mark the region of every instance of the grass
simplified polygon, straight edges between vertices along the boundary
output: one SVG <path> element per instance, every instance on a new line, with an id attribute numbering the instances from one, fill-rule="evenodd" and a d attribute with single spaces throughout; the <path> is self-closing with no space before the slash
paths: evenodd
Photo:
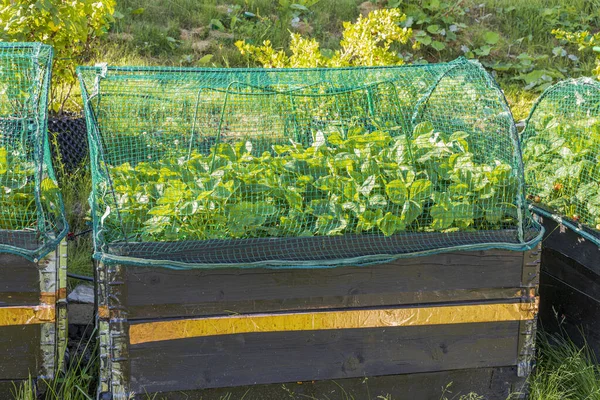
<path id="1" fill-rule="evenodd" d="M 98 348 L 95 339 L 88 341 L 81 341 L 72 351 L 73 354 L 71 360 L 68 360 L 66 369 L 58 373 L 55 379 L 49 380 L 44 380 L 35 384 L 34 379 L 30 378 L 18 386 L 16 384 L 13 392 L 14 400 L 94 400 L 98 376 Z"/>

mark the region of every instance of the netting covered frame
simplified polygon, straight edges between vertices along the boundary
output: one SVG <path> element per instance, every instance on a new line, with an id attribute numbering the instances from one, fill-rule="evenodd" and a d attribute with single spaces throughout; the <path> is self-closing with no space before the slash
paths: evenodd
<path id="1" fill-rule="evenodd" d="M 534 103 L 525 122 L 525 127 L 520 136 L 521 149 L 523 148 L 526 142 L 531 139 L 536 135 L 535 127 L 531 127 L 537 115 L 538 109 L 549 98 L 565 88 L 574 87 L 585 87 L 597 93 L 600 98 L 600 82 L 595 79 L 587 77 L 581 77 L 562 80 L 546 88 Z M 594 231 L 585 225 L 552 210 L 542 204 L 537 206 L 535 202 L 531 202 L 529 208 L 537 214 L 549 218 L 569 228 L 590 242 L 600 247 L 600 233 Z M 569 99 L 565 96 L 565 102 L 574 101 L 578 102 L 581 100 L 575 99 Z M 600 103 L 597 117 L 600 119 Z M 525 182 L 527 187 L 533 186 L 529 182 Z M 560 107 L 561 112 L 565 109 Z"/>
<path id="2" fill-rule="evenodd" d="M 441 64 L 444 69 L 415 103 L 409 119 L 412 125 L 419 120 L 427 106 L 427 101 L 436 91 L 441 81 L 454 70 L 460 68 L 469 68 L 485 81 L 509 122 L 508 127 L 512 149 L 512 160 L 518 170 L 517 176 L 520 196 L 516 200 L 517 211 L 519 220 L 518 234 L 521 239 L 518 244 L 502 242 L 492 242 L 481 244 L 468 244 L 413 252 L 406 254 L 387 254 L 374 257 L 361 257 L 349 259 L 334 264 L 326 261 L 290 262 L 275 260 L 266 262 L 262 260 L 259 264 L 266 267 L 313 267 L 317 266 L 328 267 L 349 264 L 355 265 L 384 262 L 395 258 L 435 253 L 453 250 L 480 250 L 492 248 L 500 248 L 520 251 L 533 248 L 542 237 L 542 228 L 536 222 L 531 223 L 537 233 L 524 241 L 523 227 L 531 221 L 523 195 L 524 191 L 524 182 L 522 162 L 517 131 L 512 115 L 502 91 L 494 80 L 479 63 L 461 58 L 449 63 Z M 121 80 L 138 73 L 159 74 L 180 74 L 239 73 L 269 74 L 279 70 L 273 69 L 250 68 L 246 69 L 232 69 L 157 67 L 109 67 L 105 64 L 92 67 L 78 67 L 77 72 L 79 77 L 88 127 L 89 142 L 98 144 L 98 150 L 90 149 L 93 174 L 101 173 L 97 160 L 104 157 L 104 151 L 92 100 L 102 95 L 100 87 L 102 80 L 112 73 L 122 75 Z M 142 258 L 110 254 L 102 250 L 105 243 L 103 239 L 102 218 L 97 212 L 93 212 L 94 225 L 95 259 L 108 263 L 124 263 L 136 265 L 156 265 L 179 269 L 211 267 L 241 266 L 256 267 L 256 263 L 229 264 L 222 263 L 214 264 L 192 263 L 161 259 Z M 420 68 L 424 65 L 408 65 L 399 67 L 382 67 L 336 68 L 336 72 L 350 69 L 366 72 L 381 70 L 393 70 L 397 68 Z M 288 73 L 311 71 L 317 73 L 328 69 L 285 69 L 279 71 Z M 93 210 L 96 210 L 97 202 L 96 196 L 92 195 L 89 200 Z M 233 85 L 230 83 L 222 86 L 227 90 Z M 197 93 L 204 89 L 200 88 Z"/>
<path id="3" fill-rule="evenodd" d="M 31 60 L 31 66 L 25 69 L 9 70 L 8 73 L 31 74 L 38 80 L 30 78 L 29 97 L 27 97 L 27 108 L 16 110 L 16 115 L 1 115 L 0 117 L 14 117 L 28 123 L 29 135 L 27 139 L 33 150 L 33 162 L 35 166 L 34 187 L 36 222 L 36 230 L 33 236 L 31 231 L 5 230 L 0 232 L 4 236 L 0 242 L 0 252 L 15 254 L 37 262 L 56 248 L 68 232 L 68 225 L 66 219 L 64 206 L 53 166 L 47 129 L 48 107 L 48 99 L 52 73 L 52 67 L 54 51 L 51 46 L 36 42 L 0 42 L 0 59 L 11 64 L 11 69 L 21 61 Z M 51 186 L 52 196 L 52 204 L 54 215 L 50 215 L 48 204 L 42 202 L 42 196 L 48 189 L 42 187 L 42 182 L 45 178 Z"/>

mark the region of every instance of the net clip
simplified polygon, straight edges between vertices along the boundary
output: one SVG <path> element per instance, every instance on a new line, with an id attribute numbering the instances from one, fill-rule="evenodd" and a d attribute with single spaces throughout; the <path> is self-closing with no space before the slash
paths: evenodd
<path id="1" fill-rule="evenodd" d="M 101 69 L 100 70 L 100 71 L 96 76 L 94 87 L 94 91 L 93 95 L 95 96 L 98 95 L 99 91 L 100 80 L 106 77 L 107 73 L 108 65 L 107 63 L 98 63 L 94 66 Z"/>

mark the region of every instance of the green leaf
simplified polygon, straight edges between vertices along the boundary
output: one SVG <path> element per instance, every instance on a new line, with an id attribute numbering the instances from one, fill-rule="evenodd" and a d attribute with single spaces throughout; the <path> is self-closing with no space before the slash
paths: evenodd
<path id="1" fill-rule="evenodd" d="M 8 167 L 8 153 L 6 149 L 4 148 L 0 148 L 0 175 L 6 174 Z"/>
<path id="2" fill-rule="evenodd" d="M 413 182 L 410 187 L 410 199 L 419 202 L 423 201 L 430 197 L 433 191 L 432 182 L 426 179 L 420 179 Z"/>
<path id="3" fill-rule="evenodd" d="M 440 51 L 444 49 L 446 47 L 444 43 L 439 41 L 434 41 L 431 43 L 431 47 L 438 51 Z"/>
<path id="4" fill-rule="evenodd" d="M 416 36 L 416 40 L 424 45 L 429 45 L 432 43 L 432 39 L 429 35 L 425 34 L 424 35 Z"/>
<path id="5" fill-rule="evenodd" d="M 386 189 L 385 189 L 389 199 L 394 203 L 399 204 L 403 204 L 408 196 L 408 190 L 405 184 L 402 180 L 393 180 L 386 184 Z"/>
<path id="6" fill-rule="evenodd" d="M 405 229 L 405 225 L 401 218 L 396 216 L 389 212 L 388 211 L 383 218 L 379 219 L 377 224 L 379 228 L 384 234 L 386 236 L 390 236 L 397 232 Z"/>
<path id="7" fill-rule="evenodd" d="M 430 213 L 433 220 L 432 224 L 432 228 L 436 230 L 442 230 L 447 228 L 451 226 L 454 220 L 451 210 L 445 207 L 438 205 L 431 207 Z"/>
<path id="8" fill-rule="evenodd" d="M 484 33 L 483 37 L 486 42 L 487 43 L 491 45 L 498 43 L 500 36 L 498 33 L 492 31 L 488 31 Z"/>
<path id="9" fill-rule="evenodd" d="M 359 189 L 360 193 L 365 196 L 369 196 L 374 187 L 375 187 L 376 179 L 374 175 L 371 175 L 363 182 Z"/>
<path id="10" fill-rule="evenodd" d="M 482 46 L 479 48 L 474 50 L 474 53 L 479 56 L 487 56 L 489 55 L 492 48 L 491 46 L 487 45 L 483 46 Z"/>
<path id="11" fill-rule="evenodd" d="M 215 29 L 222 30 L 222 31 L 226 29 L 222 22 L 218 19 L 211 19 L 210 22 L 210 26 Z"/>
<path id="12" fill-rule="evenodd" d="M 420 123 L 414 127 L 413 131 L 413 135 L 415 136 L 419 136 L 425 134 L 427 134 L 433 132 L 434 128 L 432 123 L 428 121 L 426 121 Z"/>
<path id="13" fill-rule="evenodd" d="M 440 26 L 435 24 L 434 25 L 430 25 L 426 28 L 429 33 L 434 34 L 438 34 L 441 30 Z"/>
<path id="14" fill-rule="evenodd" d="M 198 64 L 202 65 L 206 65 L 207 64 L 212 60 L 213 56 L 212 54 L 209 54 L 205 55 L 198 60 Z"/>
<path id="15" fill-rule="evenodd" d="M 357 233 L 370 230 L 377 226 L 378 220 L 382 218 L 382 210 L 371 211 L 373 210 L 367 210 L 358 216 L 359 221 L 357 227 Z"/>
<path id="16" fill-rule="evenodd" d="M 422 206 L 413 200 L 409 200 L 404 203 L 401 216 L 403 222 L 407 225 L 411 224 L 421 214 L 422 210 Z"/>
<path id="17" fill-rule="evenodd" d="M 539 81 L 542 77 L 546 73 L 545 70 L 534 70 L 526 74 L 522 74 L 518 76 L 521 79 L 527 84 L 530 84 Z"/>
<path id="18" fill-rule="evenodd" d="M 385 197 L 386 196 L 384 196 L 380 194 L 377 194 L 370 197 L 368 203 L 370 207 L 375 208 L 381 208 L 386 207 L 388 203 Z"/>

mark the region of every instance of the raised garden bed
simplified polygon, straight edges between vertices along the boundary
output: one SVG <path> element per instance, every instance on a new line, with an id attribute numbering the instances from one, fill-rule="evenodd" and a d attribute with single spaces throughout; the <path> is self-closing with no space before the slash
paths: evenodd
<path id="1" fill-rule="evenodd" d="M 17 255 L 0 254 L 0 398 L 12 398 L 11 393 L 21 382 L 31 377 L 36 381 L 40 379 L 51 379 L 62 367 L 67 340 L 66 287 L 66 242 L 58 248 L 36 263 Z"/>
<path id="2" fill-rule="evenodd" d="M 172 395 L 180 391 L 192 391 L 209 396 L 205 389 L 276 383 L 338 379 L 351 390 L 361 390 L 358 382 L 366 376 L 398 375 L 397 379 L 379 378 L 394 395 L 434 393 L 436 388 L 419 388 L 416 383 L 428 375 L 436 382 L 453 381 L 462 389 L 485 374 L 490 377 L 489 384 L 478 386 L 479 393 L 494 399 L 505 399 L 509 392 L 522 390 L 533 360 L 536 317 L 539 256 L 537 251 L 520 252 L 490 250 L 446 253 L 369 266 L 316 269 L 290 269 L 238 268 L 183 270 L 127 265 L 98 265 L 98 320 L 101 348 L 101 378 L 100 391 L 102 398 L 126 399 L 129 394 L 162 393 Z M 284 395 L 274 386 L 262 389 L 271 396 Z M 311 383 L 298 390 L 310 392 Z M 491 379 L 496 373 L 503 379 Z"/>
<path id="3" fill-rule="evenodd" d="M 540 284 L 540 318 L 544 329 L 550 332 L 566 332 L 577 343 L 581 345 L 586 342 L 595 353 L 600 357 L 600 287 L 600 247 L 595 243 L 587 239 L 569 226 L 577 225 L 572 219 L 567 226 L 547 216 L 539 216 L 539 220 L 544 226 L 546 234 L 542 242 L 542 258 Z M 593 236 L 597 234 L 592 230 L 580 225 L 580 229 Z"/>

